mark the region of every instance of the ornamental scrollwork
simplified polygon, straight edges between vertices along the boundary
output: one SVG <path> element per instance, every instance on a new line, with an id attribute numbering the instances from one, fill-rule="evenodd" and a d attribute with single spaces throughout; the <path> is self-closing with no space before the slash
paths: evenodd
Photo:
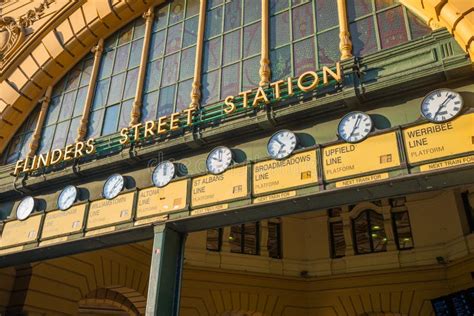
<path id="1" fill-rule="evenodd" d="M 0 68 L 3 64 L 3 63 L 15 49 L 21 43 L 24 38 L 24 33 L 22 27 L 16 23 L 18 22 L 14 18 L 8 17 L 1 17 L 0 20 Z"/>

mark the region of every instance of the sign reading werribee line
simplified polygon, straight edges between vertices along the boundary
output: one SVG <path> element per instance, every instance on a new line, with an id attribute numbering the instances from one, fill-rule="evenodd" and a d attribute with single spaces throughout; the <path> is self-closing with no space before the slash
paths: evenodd
<path id="1" fill-rule="evenodd" d="M 371 137 L 360 143 L 354 144 L 345 143 L 326 147 L 322 150 L 323 160 L 323 167 L 325 180 L 330 180 L 367 173 L 394 167 L 400 166 L 400 160 L 397 139 L 395 132 L 392 132 Z"/>
<path id="2" fill-rule="evenodd" d="M 309 151 L 296 154 L 284 160 L 270 160 L 257 163 L 253 165 L 253 194 L 261 194 L 284 190 L 300 186 L 318 183 L 317 174 L 317 166 L 316 151 L 314 150 Z"/>
<path id="3" fill-rule="evenodd" d="M 154 215 L 160 215 L 185 208 L 187 203 L 186 198 L 187 196 L 188 180 L 182 180 L 180 181 L 172 182 L 165 187 L 161 188 L 154 187 L 146 189 L 140 191 L 138 199 L 137 212 L 137 218 L 141 218 Z"/>
<path id="4" fill-rule="evenodd" d="M 214 175 L 210 174 L 192 179 L 192 192 L 191 203 L 193 207 L 206 205 L 223 202 L 246 197 L 248 194 L 248 167 L 246 166 L 231 169 L 219 175 Z"/>
<path id="5" fill-rule="evenodd" d="M 405 146 L 407 153 L 407 158 L 409 163 L 414 163 L 441 158 L 474 151 L 474 113 L 470 113 L 459 117 L 452 121 L 440 124 L 436 124 L 430 123 L 404 129 L 403 131 Z"/>

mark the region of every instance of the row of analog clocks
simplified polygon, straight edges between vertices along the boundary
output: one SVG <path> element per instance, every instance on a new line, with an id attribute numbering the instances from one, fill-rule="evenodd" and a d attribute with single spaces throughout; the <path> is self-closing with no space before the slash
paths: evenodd
<path id="1" fill-rule="evenodd" d="M 421 113 L 423 117 L 434 123 L 442 123 L 454 118 L 461 112 L 463 101 L 459 93 L 446 89 L 441 89 L 430 92 L 423 100 L 421 106 Z M 342 118 L 338 126 L 338 134 L 341 139 L 350 143 L 356 143 L 365 139 L 374 127 L 370 115 L 359 111 L 349 113 Z M 298 139 L 295 133 L 288 130 L 281 130 L 272 135 L 267 144 L 267 152 L 274 159 L 284 159 L 290 156 L 298 146 Z M 220 174 L 229 168 L 233 162 L 233 152 L 229 147 L 219 146 L 211 151 L 206 160 L 207 170 L 212 174 Z M 152 174 L 152 181 L 155 186 L 160 188 L 165 186 L 177 175 L 175 163 L 168 161 L 164 161 L 156 166 Z M 123 191 L 126 185 L 126 178 L 119 174 L 113 174 L 104 183 L 102 194 L 105 199 L 113 199 Z M 70 184 L 61 191 L 57 202 L 59 210 L 68 210 L 79 198 L 79 189 Z M 22 199 L 17 208 L 17 218 L 23 221 L 35 210 L 36 202 L 33 197 L 29 196 Z"/>

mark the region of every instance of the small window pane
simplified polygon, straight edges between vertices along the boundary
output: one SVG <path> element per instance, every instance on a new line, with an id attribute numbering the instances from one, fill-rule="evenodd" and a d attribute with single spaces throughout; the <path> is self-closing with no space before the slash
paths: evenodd
<path id="1" fill-rule="evenodd" d="M 115 51 L 110 51 L 108 52 L 104 52 L 101 59 L 101 64 L 99 70 L 98 78 L 101 79 L 108 77 L 111 75 L 112 71 L 113 62 L 115 54 Z"/>
<path id="2" fill-rule="evenodd" d="M 77 90 L 73 90 L 73 91 L 66 93 L 63 98 L 60 115 L 59 120 L 61 121 L 65 119 L 69 119 L 71 117 L 75 103 Z"/>
<path id="3" fill-rule="evenodd" d="M 405 21 L 403 16 L 402 7 L 398 5 L 398 7 L 384 11 L 381 13 L 377 14 L 381 45 L 382 49 L 389 48 L 400 44 L 408 40 L 406 27 L 405 26 Z"/>
<path id="4" fill-rule="evenodd" d="M 240 26 L 241 24 L 241 1 L 237 1 L 233 0 L 235 1 L 228 2 L 225 7 L 224 31 L 225 32 L 232 30 Z"/>
<path id="5" fill-rule="evenodd" d="M 231 231 L 229 237 L 230 248 L 232 253 L 242 253 L 242 225 L 233 225 L 235 226 L 231 226 Z"/>
<path id="6" fill-rule="evenodd" d="M 133 99 L 131 100 L 125 101 L 122 105 L 122 107 L 120 115 L 118 130 L 119 130 L 122 128 L 129 126 L 130 121 L 131 117 L 131 112 L 133 104 Z"/>
<path id="7" fill-rule="evenodd" d="M 372 1 L 370 0 L 359 0 L 355 1 L 347 1 L 347 8 L 349 21 L 353 21 L 357 18 L 361 17 L 370 13 L 373 11 L 372 5 Z"/>
<path id="8" fill-rule="evenodd" d="M 243 76 L 242 89 L 243 91 L 247 90 L 252 89 L 258 86 L 260 81 L 259 69 L 260 67 L 260 56 L 257 56 L 252 58 L 245 61 L 244 60 L 243 67 Z"/>
<path id="9" fill-rule="evenodd" d="M 198 22 L 198 18 L 197 16 L 186 21 L 185 24 L 184 36 L 183 43 L 183 47 L 188 47 L 188 46 L 196 44 L 197 38 Z"/>
<path id="10" fill-rule="evenodd" d="M 245 11 L 244 18 L 244 24 L 248 24 L 261 19 L 261 3 L 260 1 L 250 0 L 244 0 Z"/>
<path id="11" fill-rule="evenodd" d="M 60 107 L 61 96 L 59 96 L 51 99 L 48 109 L 47 115 L 45 121 L 45 125 L 49 125 L 56 122 L 58 118 Z"/>
<path id="12" fill-rule="evenodd" d="M 163 72 L 162 86 L 166 86 L 174 83 L 177 81 L 177 77 L 179 68 L 179 53 L 169 56 L 167 56 L 164 60 L 164 69 L 167 70 Z"/>
<path id="13" fill-rule="evenodd" d="M 360 56 L 369 54 L 377 50 L 375 31 L 374 25 L 372 17 L 367 18 L 351 24 L 350 27 L 351 36 L 353 47 L 353 52 L 355 56 Z"/>
<path id="14" fill-rule="evenodd" d="M 224 35 L 223 54 L 223 64 L 226 65 L 233 62 L 240 60 L 240 42 L 241 44 L 240 37 L 240 30 L 238 30 Z"/>
<path id="15" fill-rule="evenodd" d="M 207 104 L 212 103 L 218 101 L 218 97 L 219 75 L 219 71 L 214 71 L 203 75 L 202 80 L 202 102 L 203 104 Z"/>
<path id="16" fill-rule="evenodd" d="M 68 128 L 70 123 L 70 121 L 64 121 L 66 122 L 59 123 L 56 128 L 54 139 L 51 149 L 60 149 L 64 147 L 67 137 Z"/>
<path id="17" fill-rule="evenodd" d="M 377 11 L 378 10 L 383 9 L 398 3 L 398 1 L 396 0 L 376 0 L 375 2 Z"/>
<path id="18" fill-rule="evenodd" d="M 222 32 L 222 6 L 220 6 L 208 12 L 206 18 L 205 39 L 208 39 L 213 37 L 217 35 Z"/>
<path id="19" fill-rule="evenodd" d="M 78 91 L 75 103 L 73 116 L 75 117 L 78 116 L 82 116 L 88 89 L 88 87 L 87 86 L 78 90 Z"/>
<path id="20" fill-rule="evenodd" d="M 243 252 L 244 254 L 257 255 L 259 251 L 258 238 L 259 231 L 259 227 L 258 223 L 247 223 L 243 225 L 244 227 L 244 238 L 243 236 L 244 243 Z"/>
<path id="21" fill-rule="evenodd" d="M 113 133 L 117 131 L 117 126 L 120 107 L 119 105 L 115 105 L 107 108 L 103 125 L 103 127 L 101 135 L 108 135 Z"/>
<path id="22" fill-rule="evenodd" d="M 244 28 L 244 32 L 243 37 L 244 37 L 243 46 L 244 44 L 243 51 L 243 56 L 244 58 L 260 53 L 261 49 L 260 50 L 261 44 L 260 38 L 261 36 L 261 29 L 260 22 L 253 24 Z"/>
<path id="23" fill-rule="evenodd" d="M 157 33 L 152 34 L 150 49 L 150 54 L 149 58 L 150 60 L 154 60 L 159 57 L 163 56 L 164 52 L 165 44 L 165 31 L 161 31 Z"/>
<path id="24" fill-rule="evenodd" d="M 100 109 L 100 110 L 92 112 L 90 115 L 88 127 L 88 138 L 95 138 L 99 136 L 100 136 L 100 130 L 102 125 L 104 109 Z"/>
<path id="25" fill-rule="evenodd" d="M 272 81 L 276 81 L 278 80 L 285 79 L 291 75 L 291 55 L 290 46 L 285 46 L 271 52 L 270 55 L 271 67 L 272 71 L 271 73 Z"/>
<path id="26" fill-rule="evenodd" d="M 66 145 L 73 144 L 75 141 L 78 134 L 78 130 L 81 118 L 82 117 L 77 117 L 72 120 L 70 125 L 66 142 Z"/>
<path id="27" fill-rule="evenodd" d="M 129 68 L 131 68 L 138 67 L 140 64 L 142 52 L 143 44 L 143 39 L 141 39 L 132 43 L 131 53 L 130 55 Z"/>
<path id="28" fill-rule="evenodd" d="M 13 163 L 18 160 L 21 159 L 21 155 L 20 151 L 23 144 L 22 140 L 22 136 L 21 135 L 13 138 L 10 142 L 9 147 L 10 145 L 9 150 L 5 161 L 7 165 L 8 164 Z"/>
<path id="29" fill-rule="evenodd" d="M 97 109 L 104 106 L 106 102 L 107 98 L 108 88 L 110 79 L 105 79 L 107 80 L 102 80 L 97 83 L 97 85 L 94 97 L 94 101 L 92 107 L 93 109 Z"/>
<path id="30" fill-rule="evenodd" d="M 215 39 L 214 39 L 204 43 L 203 66 L 203 72 L 208 72 L 206 71 L 212 70 L 218 67 L 219 67 L 220 63 L 221 51 L 221 38 L 217 38 Z"/>
<path id="31" fill-rule="evenodd" d="M 269 0 L 269 3 L 270 13 L 273 14 L 284 9 L 288 8 L 288 0 Z"/>
<path id="32" fill-rule="evenodd" d="M 90 80 L 92 69 L 93 63 L 93 59 L 91 58 L 89 59 L 88 59 L 84 62 L 84 66 L 80 83 L 80 86 L 88 85 Z"/>
<path id="33" fill-rule="evenodd" d="M 318 32 L 338 25 L 338 14 L 337 1 L 320 0 L 316 0 L 316 11 L 317 17 L 316 15 L 317 30 Z"/>
<path id="34" fill-rule="evenodd" d="M 335 64 L 339 60 L 340 56 L 339 46 L 339 42 L 334 40 L 334 38 L 337 38 L 339 33 L 339 29 L 337 28 L 318 35 L 318 39 L 317 43 L 319 48 L 317 49 L 318 53 L 319 67 L 324 66 L 331 66 Z"/>
<path id="35" fill-rule="evenodd" d="M 373 246 L 373 251 L 376 252 L 385 251 L 386 249 L 386 244 L 387 240 L 384 229 L 383 216 L 380 214 L 373 212 L 369 212 L 370 216 L 371 234 Z"/>
<path id="36" fill-rule="evenodd" d="M 38 151 L 41 154 L 48 152 L 51 148 L 52 138 L 53 140 L 53 134 L 55 129 L 54 125 L 47 127 L 43 129 L 42 135 Z"/>
<path id="37" fill-rule="evenodd" d="M 218 5 L 223 3 L 226 0 L 208 0 L 207 4 L 207 8 L 212 8 Z"/>
<path id="38" fill-rule="evenodd" d="M 230 66 L 223 68 L 222 73 L 221 97 L 221 100 L 228 96 L 236 95 L 239 93 L 240 73 L 240 69 L 239 64 L 235 64 Z"/>
<path id="39" fill-rule="evenodd" d="M 330 223 L 331 243 L 332 257 L 335 258 L 339 258 L 345 256 L 345 250 L 346 246 L 345 241 L 343 227 L 343 223 L 344 222 L 341 221 L 337 222 Z"/>
<path id="40" fill-rule="evenodd" d="M 158 8 L 160 9 L 155 11 L 155 16 L 153 25 L 153 29 L 154 31 L 159 30 L 165 27 L 167 23 L 168 11 L 168 7 L 170 6 L 164 6 L 166 7 Z"/>
<path id="41" fill-rule="evenodd" d="M 280 237 L 281 228 L 279 223 L 269 222 L 268 223 L 268 238 L 267 247 L 269 255 L 269 257 L 277 259 L 281 259 L 281 235 Z"/>
<path id="42" fill-rule="evenodd" d="M 166 44 L 166 54 L 168 54 L 173 53 L 177 51 L 181 48 L 181 44 L 182 32 L 183 25 L 184 24 L 180 23 L 168 29 L 168 34 Z"/>
<path id="43" fill-rule="evenodd" d="M 292 30 L 293 28 L 293 40 L 297 40 L 303 38 L 312 34 L 314 34 L 313 15 L 312 2 L 307 4 L 303 5 L 296 8 L 293 11 L 292 19 L 293 23 Z"/>
<path id="44" fill-rule="evenodd" d="M 145 28 L 145 19 L 139 18 L 135 21 L 135 26 L 133 38 L 135 40 L 143 37 L 144 36 Z"/>
<path id="45" fill-rule="evenodd" d="M 192 77 L 194 73 L 196 47 L 195 46 L 193 47 L 182 51 L 181 57 L 180 74 L 180 80 L 186 79 Z"/>
<path id="46" fill-rule="evenodd" d="M 127 45 L 119 47 L 117 50 L 117 52 L 114 65 L 114 69 L 113 73 L 116 74 L 124 71 L 126 68 L 128 64 L 128 60 L 130 47 L 130 44 L 127 44 Z"/>
<path id="47" fill-rule="evenodd" d="M 183 19 L 184 13 L 184 0 L 176 0 L 171 3 L 169 22 L 169 24 L 173 24 L 178 22 Z"/>
<path id="48" fill-rule="evenodd" d="M 162 60 L 160 59 L 148 64 L 145 81 L 144 88 L 145 91 L 152 91 L 157 89 L 160 85 L 161 70 L 161 66 Z"/>
<path id="49" fill-rule="evenodd" d="M 68 91 L 72 89 L 76 89 L 79 85 L 81 74 L 82 67 L 82 63 L 80 63 L 74 67 L 69 74 L 67 83 L 65 89 L 65 91 Z"/>
<path id="50" fill-rule="evenodd" d="M 136 91 L 136 87 L 138 79 L 138 72 L 139 70 L 140 69 L 136 68 L 128 72 L 125 87 L 123 99 L 125 100 L 130 98 L 134 98 Z"/>
<path id="51" fill-rule="evenodd" d="M 149 93 L 144 95 L 142 109 L 142 113 L 141 118 L 142 122 L 149 120 L 155 119 L 157 115 L 157 108 L 158 98 L 159 92 L 152 92 L 154 93 Z"/>
<path id="52" fill-rule="evenodd" d="M 369 225 L 367 216 L 367 212 L 362 212 L 353 222 L 353 231 L 355 238 L 356 248 L 357 254 L 363 254 L 372 252 L 370 242 L 369 229 Z"/>
<path id="53" fill-rule="evenodd" d="M 190 96 L 190 95 L 192 88 L 192 84 L 193 80 L 192 79 L 180 83 L 179 86 L 178 90 L 177 103 L 176 101 L 177 106 L 176 111 L 181 111 L 189 107 L 190 101 L 191 101 Z"/>
<path id="54" fill-rule="evenodd" d="M 114 76 L 111 81 L 111 86 L 109 90 L 109 96 L 107 102 L 108 105 L 114 104 L 121 101 L 124 87 L 125 73 L 121 73 L 121 74 Z"/>
<path id="55" fill-rule="evenodd" d="M 289 15 L 287 11 L 283 13 L 278 15 L 270 18 L 270 26 L 269 30 L 270 34 L 270 49 L 289 43 L 290 39 L 290 34 Z"/>
<path id="56" fill-rule="evenodd" d="M 133 24 L 130 23 L 122 29 L 118 39 L 118 45 L 121 45 L 130 42 L 132 38 L 133 28 Z"/>
<path id="57" fill-rule="evenodd" d="M 314 71 L 316 68 L 316 60 L 314 46 L 314 41 L 313 37 L 312 37 L 305 40 L 298 42 L 294 44 L 294 54 L 295 72 L 295 76 L 298 76 L 302 74 L 307 71 Z"/>
<path id="58" fill-rule="evenodd" d="M 199 0 L 188 0 L 187 3 L 187 8 L 186 17 L 189 17 L 195 15 L 199 13 Z"/>
<path id="59" fill-rule="evenodd" d="M 172 113 L 174 109 L 174 105 L 175 85 L 164 88 L 162 89 L 161 89 L 159 98 L 158 113 L 158 117 L 168 115 Z"/>
<path id="60" fill-rule="evenodd" d="M 413 40 L 429 34 L 431 33 L 431 29 L 420 19 L 415 15 L 408 10 L 407 9 L 407 14 Z"/>
<path id="61" fill-rule="evenodd" d="M 213 229 L 209 229 L 207 232 L 206 249 L 210 251 L 219 251 L 221 250 L 222 230 L 223 229 L 217 228 Z"/>

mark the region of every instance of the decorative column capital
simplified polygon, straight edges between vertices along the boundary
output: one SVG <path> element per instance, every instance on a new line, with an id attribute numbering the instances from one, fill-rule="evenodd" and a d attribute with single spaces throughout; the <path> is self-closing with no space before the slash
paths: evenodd
<path id="1" fill-rule="evenodd" d="M 154 12 L 153 7 L 150 7 L 149 9 L 142 14 L 142 18 L 146 20 L 152 20 L 154 17 Z"/>
<path id="2" fill-rule="evenodd" d="M 99 57 L 102 53 L 104 48 L 104 42 L 101 38 L 97 44 L 98 45 L 93 46 L 91 50 L 91 52 L 95 54 L 96 56 L 99 55 Z"/>

